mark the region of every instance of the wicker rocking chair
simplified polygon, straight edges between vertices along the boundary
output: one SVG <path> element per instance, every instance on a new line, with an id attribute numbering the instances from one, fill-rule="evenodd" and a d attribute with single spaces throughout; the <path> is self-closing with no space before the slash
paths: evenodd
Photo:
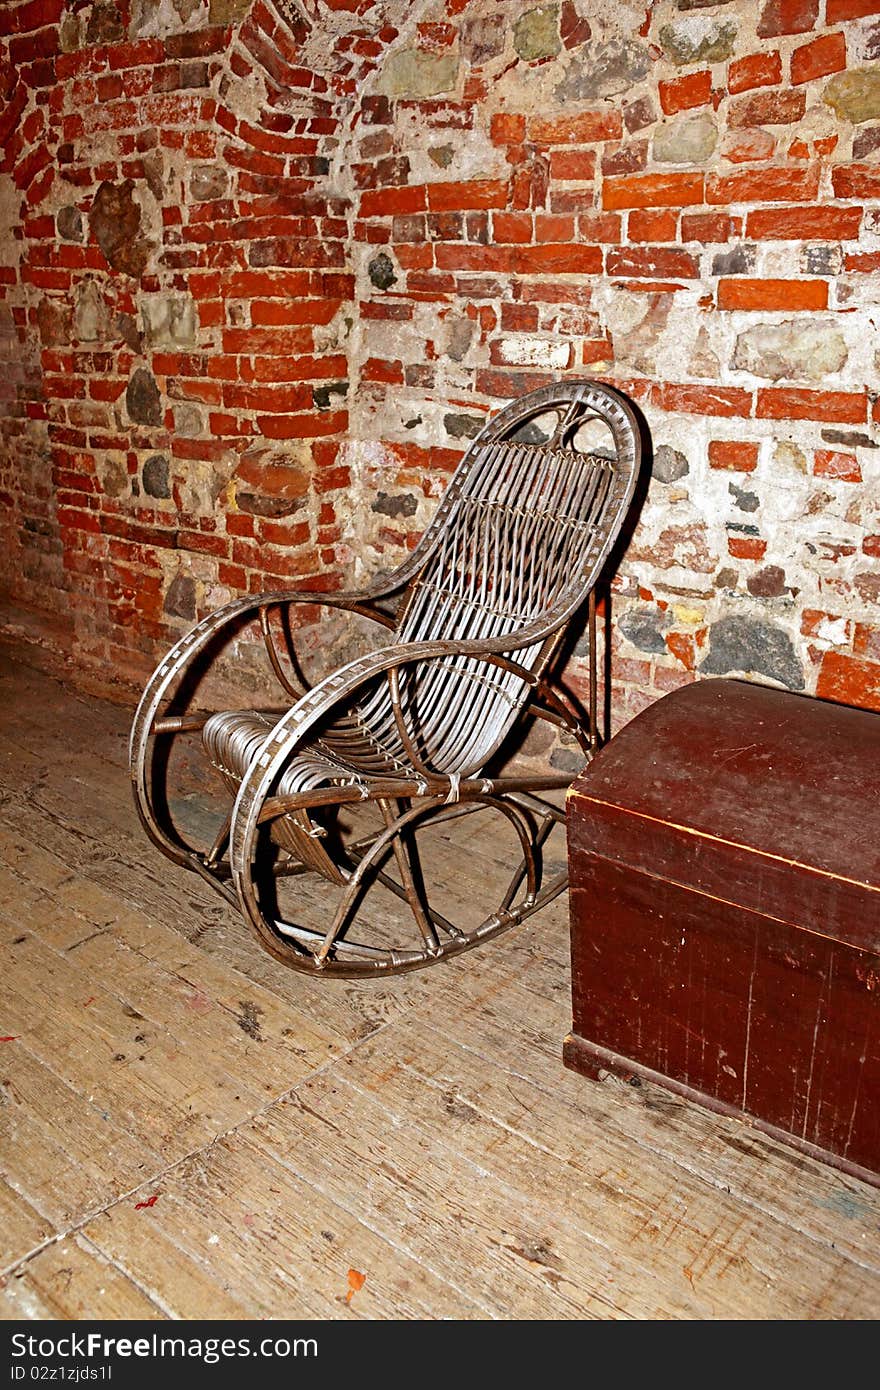
<path id="1" fill-rule="evenodd" d="M 570 731 L 587 758 L 597 747 L 595 585 L 626 515 L 636 486 L 641 450 L 637 422 L 626 400 L 609 388 L 586 381 L 569 381 L 540 389 L 497 413 L 470 444 L 417 548 L 391 576 L 358 593 L 276 592 L 236 600 L 198 623 L 166 656 L 147 685 L 134 721 L 130 749 L 135 801 L 148 835 L 172 861 L 196 871 L 243 913 L 270 954 L 293 968 L 327 976 L 371 976 L 415 969 L 467 950 L 539 910 L 568 886 L 565 871 L 542 883 L 541 847 L 565 815 L 551 795 L 571 782 L 568 774 L 502 775 L 492 764 L 514 725 L 528 716 Z M 442 914 L 426 888 L 424 832 L 480 810 L 499 814 L 512 829 L 517 861 L 499 904 L 469 927 L 458 925 Z M 285 709 L 208 712 L 193 710 L 194 664 L 246 624 L 258 624 Z M 302 675 L 284 615 L 302 603 L 349 610 L 393 631 L 393 640 L 309 686 Z M 209 848 L 198 848 L 178 828 L 170 812 L 169 747 L 179 735 L 196 733 L 232 804 Z M 569 619 L 589 598 L 590 694 L 586 729 L 548 673 Z M 290 893 L 310 871 L 337 888 L 338 904 L 325 925 L 307 927 L 279 907 L 279 883 Z M 381 884 L 400 904 L 363 929 L 364 894 Z M 372 807 L 378 822 L 364 835 L 356 817 Z M 346 838 L 338 822 L 355 816 Z"/>

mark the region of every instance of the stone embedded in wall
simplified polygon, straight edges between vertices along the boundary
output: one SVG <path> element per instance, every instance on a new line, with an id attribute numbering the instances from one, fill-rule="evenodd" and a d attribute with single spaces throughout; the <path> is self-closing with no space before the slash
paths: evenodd
<path id="1" fill-rule="evenodd" d="M 712 349 L 708 333 L 705 326 L 701 324 L 688 360 L 687 370 L 690 375 L 697 378 L 716 381 L 720 378 L 721 372 L 720 361 L 717 355 Z"/>
<path id="2" fill-rule="evenodd" d="M 190 197 L 196 202 L 217 200 L 225 196 L 229 186 L 229 172 L 221 165 L 199 165 L 191 170 L 189 179 Z"/>
<path id="3" fill-rule="evenodd" d="M 514 47 L 518 55 L 527 62 L 552 57 L 560 51 L 561 43 L 559 28 L 559 9 L 556 3 L 527 11 L 521 15 L 514 25 L 513 33 Z"/>
<path id="4" fill-rule="evenodd" d="M 172 616 L 193 620 L 196 616 L 196 604 L 197 598 L 196 583 L 192 576 L 178 573 L 171 582 L 166 593 L 163 606 L 165 612 Z"/>
<path id="5" fill-rule="evenodd" d="M 99 474 L 102 487 L 106 495 L 117 500 L 129 490 L 129 477 L 124 459 L 112 454 L 102 454 L 99 465 Z"/>
<path id="6" fill-rule="evenodd" d="M 713 8 L 732 3 L 732 0 L 676 0 L 676 8 L 681 11 L 689 11 L 707 8 Z"/>
<path id="7" fill-rule="evenodd" d="M 62 53 L 74 52 L 80 47 L 81 35 L 80 17 L 69 12 L 63 15 L 59 31 L 59 47 Z"/>
<path id="8" fill-rule="evenodd" d="M 390 288 L 397 280 L 393 262 L 386 253 L 381 252 L 369 262 L 367 269 L 370 281 L 377 288 L 383 290 Z"/>
<path id="9" fill-rule="evenodd" d="M 328 410 L 332 408 L 348 395 L 350 384 L 347 380 L 340 380 L 313 386 L 312 391 L 313 403 L 318 410 Z"/>
<path id="10" fill-rule="evenodd" d="M 148 347 L 177 349 L 196 345 L 198 336 L 198 320 L 195 302 L 191 295 L 178 293 L 161 293 L 142 297 L 140 306 L 144 329 L 144 340 Z"/>
<path id="11" fill-rule="evenodd" d="M 678 481 L 689 473 L 689 462 L 684 453 L 667 445 L 660 445 L 654 453 L 652 468 L 652 477 L 661 483 L 668 484 Z"/>
<path id="12" fill-rule="evenodd" d="M 111 336 L 111 325 L 110 312 L 103 296 L 96 282 L 90 278 L 80 283 L 77 290 L 73 319 L 74 337 L 82 342 L 106 342 Z"/>
<path id="13" fill-rule="evenodd" d="M 805 684 L 803 670 L 790 637 L 784 630 L 761 619 L 749 616 L 733 614 L 717 621 L 710 628 L 710 650 L 698 666 L 701 674 L 723 675 L 733 672 L 762 675 L 778 682 L 792 690 L 802 690 Z"/>
<path id="14" fill-rule="evenodd" d="M 46 347 L 70 344 L 73 328 L 73 308 L 68 304 L 45 298 L 39 302 L 36 312 L 36 321 L 41 344 Z"/>
<path id="15" fill-rule="evenodd" d="M 81 212 L 73 205 L 66 205 L 59 210 L 56 217 L 56 223 L 59 235 L 62 239 L 74 242 L 81 242 L 83 238 L 83 221 Z"/>
<path id="16" fill-rule="evenodd" d="M 232 24 L 246 17 L 253 5 L 253 0 L 210 0 L 209 17 L 210 23 L 222 25 Z"/>
<path id="17" fill-rule="evenodd" d="M 147 368 L 139 367 L 133 373 L 126 390 L 126 406 L 129 418 L 132 422 L 152 426 L 160 426 L 164 420 L 159 390 L 154 377 Z"/>
<path id="18" fill-rule="evenodd" d="M 467 353 L 473 341 L 475 330 L 474 322 L 466 318 L 455 317 L 449 319 L 444 323 L 442 333 L 443 351 L 452 361 L 461 362 Z"/>
<path id="19" fill-rule="evenodd" d="M 119 185 L 106 181 L 101 184 L 95 196 L 89 216 L 90 227 L 108 263 L 112 268 L 138 279 L 145 269 L 152 247 L 148 241 L 138 235 L 141 223 L 141 209 L 134 198 L 134 184 L 131 179 Z"/>
<path id="20" fill-rule="evenodd" d="M 461 413 L 449 413 L 444 416 L 444 428 L 450 437 L 458 439 L 474 439 L 486 422 L 484 416 Z"/>
<path id="21" fill-rule="evenodd" d="M 126 313 L 120 312 L 115 315 L 114 326 L 117 334 L 134 352 L 141 353 L 143 346 L 143 337 L 133 317 Z"/>
<path id="22" fill-rule="evenodd" d="M 291 515 L 305 507 L 310 481 L 310 476 L 304 455 L 291 448 L 269 446 L 252 449 L 242 456 L 233 476 L 232 484 L 235 503 L 239 510 L 253 515 L 276 519 Z"/>
<path id="23" fill-rule="evenodd" d="M 845 431 L 828 428 L 822 430 L 821 435 L 823 442 L 827 443 L 844 445 L 850 448 L 866 448 L 875 449 L 880 448 L 880 442 L 861 432 L 855 431 Z"/>
<path id="24" fill-rule="evenodd" d="M 868 158 L 880 148 L 880 125 L 866 128 L 855 133 L 853 140 L 852 152 L 854 160 L 862 160 Z"/>
<path id="25" fill-rule="evenodd" d="M 157 202 L 161 202 L 165 193 L 165 165 L 164 160 L 160 152 L 154 151 L 144 156 L 142 162 L 144 175 L 147 185 Z"/>
<path id="26" fill-rule="evenodd" d="M 640 542 L 637 535 L 627 553 L 628 561 L 645 562 L 663 570 L 678 567 L 701 574 L 714 573 L 719 559 L 710 548 L 708 528 L 701 522 L 692 522 L 687 524 L 665 528 L 653 542 Z"/>
<path id="27" fill-rule="evenodd" d="M 739 26 L 734 21 L 693 15 L 666 25 L 659 32 L 659 43 L 674 64 L 684 66 L 700 62 L 707 63 L 724 61 L 734 55 Z"/>
<path id="28" fill-rule="evenodd" d="M 808 473 L 807 461 L 804 452 L 793 442 L 785 440 L 776 442 L 773 458 L 774 464 L 778 467 L 796 472 L 804 475 Z"/>
<path id="29" fill-rule="evenodd" d="M 382 69 L 378 91 L 391 98 L 423 99 L 453 92 L 457 82 L 459 66 L 458 56 L 450 53 L 434 53 L 419 49 L 408 49 L 390 54 Z"/>
<path id="30" fill-rule="evenodd" d="M 802 323 L 795 320 L 785 320 L 778 323 L 757 325 L 738 334 L 732 364 L 734 368 L 774 381 L 784 378 L 820 381 L 829 374 L 841 370 L 847 361 L 848 351 L 843 334 L 829 322 Z"/>
<path id="31" fill-rule="evenodd" d="M 97 3 L 92 6 L 86 31 L 85 40 L 87 46 L 109 45 L 121 41 L 126 36 L 119 5 L 115 3 Z"/>
<path id="32" fill-rule="evenodd" d="M 566 774 L 575 774 L 583 769 L 585 761 L 585 755 L 577 749 L 561 746 L 554 748 L 549 760 L 551 767 Z"/>
<path id="33" fill-rule="evenodd" d="M 653 608 L 634 607 L 627 610 L 619 620 L 618 627 L 625 638 L 640 651 L 649 654 L 665 654 L 667 649 L 663 633 L 668 624 L 667 616 Z"/>
<path id="34" fill-rule="evenodd" d="M 177 435 L 184 438 L 196 438 L 203 432 L 204 424 L 201 412 L 198 406 L 190 402 L 179 402 L 174 404 L 173 411 L 174 430 Z"/>
<path id="35" fill-rule="evenodd" d="M 753 596 L 763 598 L 773 598 L 782 596 L 786 592 L 785 571 L 780 566 L 770 565 L 762 568 L 754 574 L 749 576 L 746 581 L 748 590 Z"/>
<path id="36" fill-rule="evenodd" d="M 646 76 L 651 66 L 652 58 L 646 46 L 633 39 L 614 39 L 594 49 L 586 46 L 571 61 L 566 75 L 554 91 L 558 101 L 597 99 L 619 95 L 628 91 Z"/>
<path id="37" fill-rule="evenodd" d="M 392 518 L 410 517 L 416 514 L 417 508 L 417 499 L 412 493 L 393 495 L 380 491 L 370 506 L 374 513 L 385 515 Z"/>
<path id="38" fill-rule="evenodd" d="M 606 325 L 613 339 L 616 362 L 649 374 L 655 371 L 662 337 L 667 326 L 672 306 L 672 296 L 665 293 L 646 293 L 637 295 L 612 295 L 606 309 Z"/>
<path id="39" fill-rule="evenodd" d="M 757 511 L 760 505 L 760 499 L 758 495 L 750 490 L 739 487 L 735 482 L 729 480 L 728 489 L 736 507 L 741 510 L 750 513 Z"/>
<path id="40" fill-rule="evenodd" d="M 854 124 L 859 124 L 880 118 L 880 67 L 853 69 L 836 74 L 828 83 L 823 94 L 823 100 L 842 118 Z"/>
<path id="41" fill-rule="evenodd" d="M 155 454 L 147 458 L 143 465 L 142 472 L 142 480 L 144 492 L 149 496 L 158 499 L 169 499 L 171 495 L 169 461 L 164 455 Z"/>
<path id="42" fill-rule="evenodd" d="M 446 145 L 429 147 L 427 152 L 429 157 L 438 168 L 445 169 L 449 167 L 454 157 L 454 149 L 452 145 Z"/>
<path id="43" fill-rule="evenodd" d="M 712 154 L 717 142 L 717 128 L 714 120 L 708 114 L 697 117 L 662 123 L 655 132 L 652 143 L 652 154 L 655 161 L 662 163 L 702 163 Z"/>
<path id="44" fill-rule="evenodd" d="M 740 243 L 729 251 L 720 253 L 713 257 L 711 272 L 712 276 L 727 276 L 741 274 L 747 274 L 753 270 L 756 262 L 756 246 L 744 243 Z"/>
<path id="45" fill-rule="evenodd" d="M 208 22 L 220 24 L 228 21 L 212 18 L 210 0 L 132 0 L 129 33 L 131 38 L 150 37 L 161 37 L 205 26 Z M 219 0 L 218 10 L 221 6 L 230 9 L 230 20 L 243 17 L 243 12 L 235 16 L 232 12 L 237 6 L 240 11 L 244 0 Z M 253 0 L 247 0 L 247 10 L 253 6 Z"/>
<path id="46" fill-rule="evenodd" d="M 477 67 L 502 54 L 505 47 L 507 28 L 505 16 L 499 13 L 472 17 L 464 21 L 460 33 L 460 50 L 463 57 L 471 66 Z"/>
<path id="47" fill-rule="evenodd" d="M 830 276 L 836 276 L 842 271 L 844 262 L 844 255 L 842 247 L 838 244 L 830 243 L 823 243 L 805 246 L 801 250 L 800 261 L 802 271 L 807 275 Z"/>

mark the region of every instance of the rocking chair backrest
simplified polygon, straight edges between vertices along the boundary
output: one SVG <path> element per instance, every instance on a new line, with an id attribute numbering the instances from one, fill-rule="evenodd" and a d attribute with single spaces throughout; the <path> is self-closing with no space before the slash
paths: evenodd
<path id="1" fill-rule="evenodd" d="M 592 589 L 623 522 L 635 488 L 640 458 L 639 431 L 630 405 L 612 389 L 579 380 L 543 388 L 499 412 L 473 442 L 452 479 L 430 527 L 406 568 L 414 573 L 400 611 L 397 641 L 487 639 L 512 634 L 508 653 L 521 665 L 534 670 L 550 658 L 562 627 Z M 520 678 L 469 657 L 451 656 L 410 673 L 401 693 L 406 721 L 422 760 L 436 771 L 466 775 L 478 770 L 499 746 L 514 721 L 528 690 Z M 391 752 L 389 737 L 396 744 L 384 695 L 378 691 L 359 709 L 359 717 Z M 590 439 L 591 431 L 603 435 L 598 446 Z M 528 628 L 526 642 L 512 636 Z"/>

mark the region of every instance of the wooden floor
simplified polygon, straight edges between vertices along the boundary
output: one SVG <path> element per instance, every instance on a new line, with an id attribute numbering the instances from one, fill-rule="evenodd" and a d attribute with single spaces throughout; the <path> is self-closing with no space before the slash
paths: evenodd
<path id="1" fill-rule="evenodd" d="M 561 1067 L 561 1043 L 570 1021 L 565 901 L 486 947 L 439 968 L 379 983 L 318 982 L 288 972 L 259 950 L 242 921 L 199 880 L 166 864 L 145 840 L 132 810 L 124 766 L 129 710 L 74 693 L 27 665 L 28 649 L 0 648 L 0 1299 L 6 1318 L 195 1317 L 527 1318 L 646 1317 L 862 1318 L 880 1314 L 880 1193 L 653 1087 L 589 1083 Z M 460 862 L 450 835 L 449 872 Z"/>

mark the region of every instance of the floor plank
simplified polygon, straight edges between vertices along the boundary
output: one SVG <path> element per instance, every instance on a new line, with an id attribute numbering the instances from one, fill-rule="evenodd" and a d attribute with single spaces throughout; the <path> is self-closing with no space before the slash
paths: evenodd
<path id="1" fill-rule="evenodd" d="M 713 1116 L 654 1086 L 588 1082 L 562 1068 L 560 1046 L 570 1021 L 566 904 L 563 898 L 520 928 L 435 970 L 377 982 L 325 981 L 287 971 L 259 949 L 244 922 L 201 881 L 165 862 L 144 836 L 133 810 L 125 763 L 130 710 L 78 694 L 29 666 L 22 651 L 0 643 L 0 1038 L 0 1190 L 0 1317 L 15 1319 L 114 1317 L 173 1318 L 869 1318 L 880 1308 L 880 1193 L 733 1121 Z M 491 835 L 475 843 L 472 824 L 453 820 L 437 843 L 431 869 L 458 903 L 468 896 L 461 871 L 465 850 L 488 891 L 505 880 L 504 841 Z M 196 776 L 187 811 L 205 817 L 210 791 Z M 302 885 L 312 911 L 327 911 L 322 887 Z"/>

